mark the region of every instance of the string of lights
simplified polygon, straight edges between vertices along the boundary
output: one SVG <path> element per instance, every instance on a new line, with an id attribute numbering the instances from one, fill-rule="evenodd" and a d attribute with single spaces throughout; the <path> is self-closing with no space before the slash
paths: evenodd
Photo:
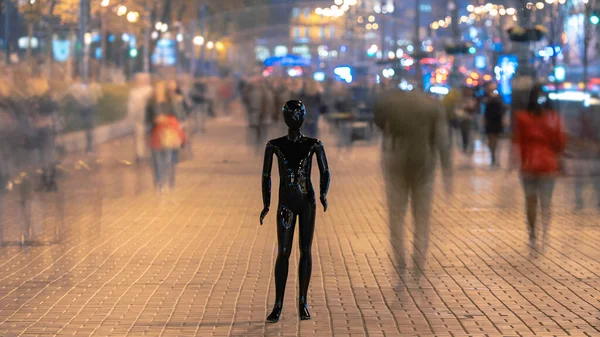
<path id="1" fill-rule="evenodd" d="M 517 12 L 515 8 L 506 8 L 502 5 L 498 5 L 489 3 L 488 4 L 479 6 L 469 5 L 466 8 L 470 14 L 467 16 L 461 16 L 459 24 L 472 24 L 476 21 L 479 21 L 483 18 L 489 17 L 493 18 L 508 17 L 512 17 L 513 21 L 517 21 L 518 19 L 516 15 Z M 450 16 L 448 16 L 444 19 L 435 21 L 430 24 L 430 28 L 434 30 L 450 27 L 452 20 Z M 530 10 L 543 10 L 546 6 L 542 1 L 536 3 L 530 2 L 526 3 L 526 8 Z M 552 5 L 556 2 L 562 5 L 566 4 L 566 0 L 545 0 L 545 4 Z"/>
<path id="2" fill-rule="evenodd" d="M 351 7 L 357 5 L 357 0 L 335 0 L 333 5 L 327 8 L 316 8 L 314 13 L 327 17 L 339 17 L 343 16 L 346 12 L 350 10 Z"/>

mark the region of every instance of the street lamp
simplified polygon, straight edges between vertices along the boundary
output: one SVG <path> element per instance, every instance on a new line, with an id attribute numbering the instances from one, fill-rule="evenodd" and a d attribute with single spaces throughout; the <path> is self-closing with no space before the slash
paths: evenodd
<path id="1" fill-rule="evenodd" d="M 224 44 L 222 42 L 218 41 L 217 43 L 216 41 L 215 48 L 220 51 L 224 50 Z"/>
<path id="2" fill-rule="evenodd" d="M 165 23 L 163 23 L 161 28 L 161 32 L 166 33 L 168 30 L 168 25 Z"/>
<path id="3" fill-rule="evenodd" d="M 210 41 L 209 41 L 208 40 L 207 45 L 206 47 L 210 50 L 214 48 L 214 42 Z"/>
<path id="4" fill-rule="evenodd" d="M 108 7 L 110 4 L 110 0 L 102 0 L 100 4 L 102 8 L 103 7 Z"/>
<path id="5" fill-rule="evenodd" d="M 193 44 L 197 46 L 202 46 L 204 43 L 204 37 L 200 36 L 195 36 L 193 39 Z"/>
<path id="6" fill-rule="evenodd" d="M 163 22 L 158 22 L 155 24 L 155 28 L 157 31 L 161 30 L 163 24 L 161 23 Z"/>
<path id="7" fill-rule="evenodd" d="M 137 22 L 139 17 L 139 13 L 135 12 L 129 12 L 127 15 L 127 21 L 131 23 L 133 23 Z"/>
<path id="8" fill-rule="evenodd" d="M 118 16 L 122 16 L 126 14 L 127 14 L 127 7 L 123 5 L 120 5 L 117 10 L 117 14 Z"/>

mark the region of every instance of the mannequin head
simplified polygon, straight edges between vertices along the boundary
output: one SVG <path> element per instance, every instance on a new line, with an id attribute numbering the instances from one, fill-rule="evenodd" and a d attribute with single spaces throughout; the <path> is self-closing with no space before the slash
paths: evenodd
<path id="1" fill-rule="evenodd" d="M 302 126 L 306 117 L 306 113 L 304 104 L 300 101 L 296 100 L 291 100 L 283 105 L 282 110 L 283 115 L 285 122 L 289 129 L 294 130 L 299 130 Z"/>

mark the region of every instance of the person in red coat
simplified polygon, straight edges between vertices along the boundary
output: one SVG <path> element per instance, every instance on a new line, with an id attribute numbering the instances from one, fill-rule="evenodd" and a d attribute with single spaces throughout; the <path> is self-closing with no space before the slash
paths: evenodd
<path id="1" fill-rule="evenodd" d="M 157 115 L 154 119 L 151 135 L 151 146 L 153 151 L 155 175 L 155 183 L 157 188 L 162 192 L 168 183 L 170 188 L 174 188 L 175 184 L 175 169 L 178 162 L 179 155 L 179 151 L 183 146 L 186 136 L 178 119 L 173 114 L 167 113 Z"/>
<path id="2" fill-rule="evenodd" d="M 526 203 L 526 211 L 530 244 L 534 247 L 536 240 L 537 205 L 539 200 L 541 208 L 541 218 L 543 235 L 542 240 L 544 248 L 546 244 L 551 217 L 551 202 L 556 178 L 561 170 L 561 156 L 566 147 L 567 139 L 563 121 L 557 112 L 550 109 L 547 95 L 543 91 L 541 85 L 535 85 L 530 93 L 527 109 L 516 113 L 513 137 L 513 143 L 515 147 L 513 163 L 520 162 L 521 177 Z"/>

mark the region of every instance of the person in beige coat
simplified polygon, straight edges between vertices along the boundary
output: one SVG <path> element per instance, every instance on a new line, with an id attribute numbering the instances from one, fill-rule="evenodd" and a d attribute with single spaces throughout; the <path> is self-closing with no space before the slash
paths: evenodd
<path id="1" fill-rule="evenodd" d="M 384 146 L 382 152 L 382 165 L 389 211 L 389 223 L 398 267 L 406 267 L 404 245 L 404 220 L 410 198 L 415 229 L 414 248 L 413 256 L 417 264 L 414 266 L 423 269 L 429 243 L 429 234 L 434 180 L 437 163 L 440 159 L 448 192 L 451 186 L 451 162 L 446 113 L 441 103 L 421 92 L 406 92 L 399 89 L 391 89 L 381 93 L 375 104 L 375 122 L 384 132 Z"/>
<path id="2" fill-rule="evenodd" d="M 145 160 L 148 156 L 147 143 L 147 137 L 148 131 L 145 123 L 146 111 L 153 94 L 153 90 L 149 76 L 140 74 L 136 78 L 130 91 L 128 99 L 128 118 L 131 118 L 135 123 L 135 150 L 136 158 L 137 162 Z"/>

